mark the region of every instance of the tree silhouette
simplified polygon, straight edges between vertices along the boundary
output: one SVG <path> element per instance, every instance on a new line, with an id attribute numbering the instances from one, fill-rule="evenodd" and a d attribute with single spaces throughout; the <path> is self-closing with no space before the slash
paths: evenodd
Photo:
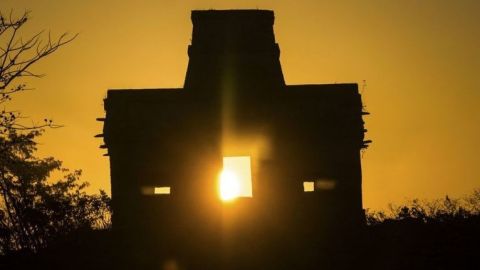
<path id="1" fill-rule="evenodd" d="M 107 228 L 110 223 L 110 198 L 102 191 L 96 195 L 90 195 L 85 192 L 87 182 L 80 182 L 81 171 L 69 171 L 62 167 L 62 162 L 51 157 L 45 158 L 35 158 L 36 144 L 35 139 L 42 134 L 44 127 L 60 127 L 47 118 L 42 124 L 25 125 L 20 122 L 21 116 L 19 111 L 10 111 L 4 108 L 0 112 L 0 255 L 19 250 L 37 251 L 45 247 L 52 241 L 80 228 Z M 29 13 L 25 12 L 18 18 L 14 18 L 12 11 L 7 17 L 0 12 L 0 41 L 3 47 L 0 47 L 0 104 L 4 106 L 11 100 L 14 95 L 29 89 L 21 80 L 25 77 L 42 77 L 29 69 L 36 63 L 54 52 L 59 48 L 75 39 L 76 35 L 72 36 L 65 34 L 54 40 L 49 33 L 46 39 L 42 39 L 43 31 L 25 39 L 19 36 L 20 31 L 29 19 Z M 50 181 L 51 175 L 55 172 L 60 176 L 58 181 Z"/>

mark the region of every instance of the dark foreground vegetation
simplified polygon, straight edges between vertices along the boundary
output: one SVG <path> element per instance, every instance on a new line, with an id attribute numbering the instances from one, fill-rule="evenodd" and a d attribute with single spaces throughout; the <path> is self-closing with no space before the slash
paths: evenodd
<path id="1" fill-rule="evenodd" d="M 319 266 L 307 269 L 480 269 L 478 257 L 480 253 L 480 191 L 478 190 L 464 199 L 452 199 L 447 197 L 440 200 L 424 202 L 415 200 L 397 207 L 392 207 L 386 212 L 367 212 L 367 226 L 358 231 L 348 242 L 333 243 L 331 247 L 325 246 L 320 248 L 316 260 Z M 37 250 L 17 250 L 0 257 L 0 269 L 123 269 L 121 265 L 113 265 L 118 259 L 116 255 L 116 244 L 109 229 L 101 230 L 78 228 L 52 242 L 48 247 Z M 292 258 L 278 258 L 278 260 L 295 260 L 296 252 L 292 250 Z M 276 266 L 271 269 L 290 269 Z"/>
<path id="2" fill-rule="evenodd" d="M 480 251 L 480 190 L 476 190 L 469 196 L 463 199 L 452 199 L 448 197 L 440 200 L 426 201 L 413 200 L 405 205 L 390 208 L 389 212 L 375 212 L 367 213 L 367 225 L 364 236 L 363 265 L 366 269 L 372 268 L 377 269 L 480 269 L 480 262 L 478 258 Z"/>
<path id="3" fill-rule="evenodd" d="M 38 121 L 25 118 L 18 109 L 11 109 L 11 101 L 19 94 L 32 89 L 27 86 L 26 79 L 44 76 L 32 70 L 33 66 L 75 39 L 76 35 L 63 34 L 57 38 L 53 38 L 50 34 L 40 31 L 30 36 L 24 36 L 22 32 L 30 20 L 29 11 L 18 14 L 12 10 L 6 12 L 0 9 L 0 269 L 19 269 L 50 264 L 43 264 L 38 261 L 48 258 L 47 254 L 55 254 L 56 258 L 69 257 L 74 251 L 67 242 L 81 240 L 85 234 L 85 242 L 90 236 L 110 227 L 110 199 L 103 190 L 98 194 L 88 194 L 84 191 L 88 183 L 81 180 L 81 170 L 70 171 L 62 166 L 62 162 L 52 157 L 40 158 L 36 156 L 37 144 L 36 139 L 48 128 L 56 128 L 61 127 L 48 118 Z M 58 252 L 50 253 L 56 247 L 62 248 Z M 46 259 L 52 262 L 57 259 Z"/>

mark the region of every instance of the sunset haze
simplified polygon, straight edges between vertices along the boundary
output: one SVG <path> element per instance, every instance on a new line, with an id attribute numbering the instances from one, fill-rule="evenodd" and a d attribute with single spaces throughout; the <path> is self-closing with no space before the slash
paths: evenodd
<path id="1" fill-rule="evenodd" d="M 25 9 L 31 11 L 31 19 L 22 35 L 26 37 L 46 28 L 56 37 L 64 32 L 79 33 L 78 38 L 33 68 L 35 72 L 47 74 L 44 78 L 27 80 L 28 85 L 36 89 L 16 96 L 9 108 L 21 110 L 23 114 L 38 122 L 47 116 L 65 127 L 47 130 L 40 140 L 41 155 L 52 156 L 64 161 L 65 167 L 84 170 L 84 180 L 90 181 L 92 193 L 98 189 L 110 190 L 109 161 L 94 135 L 102 132 L 102 123 L 94 120 L 104 116 L 103 102 L 107 89 L 162 88 L 182 88 L 188 61 L 187 47 L 190 43 L 192 24 L 190 18 L 190 10 L 251 8 L 268 9 L 275 11 L 275 38 L 280 47 L 280 60 L 287 85 L 358 82 L 365 108 L 371 115 L 365 117 L 366 138 L 374 141 L 362 154 L 363 207 L 377 209 L 412 198 L 430 199 L 446 196 L 463 196 L 480 187 L 480 168 L 477 161 L 480 148 L 480 92 L 478 80 L 480 68 L 480 2 L 472 0 L 383 1 L 379 0 L 301 1 L 158 1 L 21 1 L 1 0 L 0 10 L 20 15 Z"/>

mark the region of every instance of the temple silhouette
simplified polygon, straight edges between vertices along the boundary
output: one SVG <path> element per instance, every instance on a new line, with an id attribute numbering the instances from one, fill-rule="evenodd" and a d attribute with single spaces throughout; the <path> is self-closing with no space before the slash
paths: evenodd
<path id="1" fill-rule="evenodd" d="M 318 253 L 352 244 L 356 232 L 364 223 L 364 211 L 362 207 L 362 181 L 360 151 L 370 143 L 364 140 L 363 106 L 357 83 L 301 85 L 286 85 L 279 60 L 280 50 L 273 34 L 274 12 L 268 10 L 192 10 L 193 33 L 188 50 L 189 61 L 183 89 L 110 89 L 104 102 L 106 114 L 103 135 L 110 162 L 113 215 L 113 230 L 117 242 L 119 266 L 132 269 L 150 269 L 178 265 L 187 269 L 265 269 L 274 265 L 276 269 L 309 269 L 318 266 Z M 251 193 L 228 203 L 220 201 L 218 193 L 219 173 L 228 157 L 244 157 L 251 171 Z M 328 68 L 319 66 L 318 72 Z"/>

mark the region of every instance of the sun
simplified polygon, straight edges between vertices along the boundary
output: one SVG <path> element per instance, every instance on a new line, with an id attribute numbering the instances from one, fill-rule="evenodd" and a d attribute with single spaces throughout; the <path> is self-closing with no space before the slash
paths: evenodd
<path id="1" fill-rule="evenodd" d="M 220 198 L 224 201 L 230 201 L 236 198 L 240 195 L 240 185 L 238 177 L 233 171 L 224 169 L 220 174 L 219 188 Z"/>
<path id="2" fill-rule="evenodd" d="M 225 202 L 228 202 L 240 197 L 245 198 L 252 198 L 252 182 L 250 160 L 250 156 L 227 156 L 223 158 L 223 169 L 219 175 L 218 182 L 218 191 L 220 199 Z"/>

